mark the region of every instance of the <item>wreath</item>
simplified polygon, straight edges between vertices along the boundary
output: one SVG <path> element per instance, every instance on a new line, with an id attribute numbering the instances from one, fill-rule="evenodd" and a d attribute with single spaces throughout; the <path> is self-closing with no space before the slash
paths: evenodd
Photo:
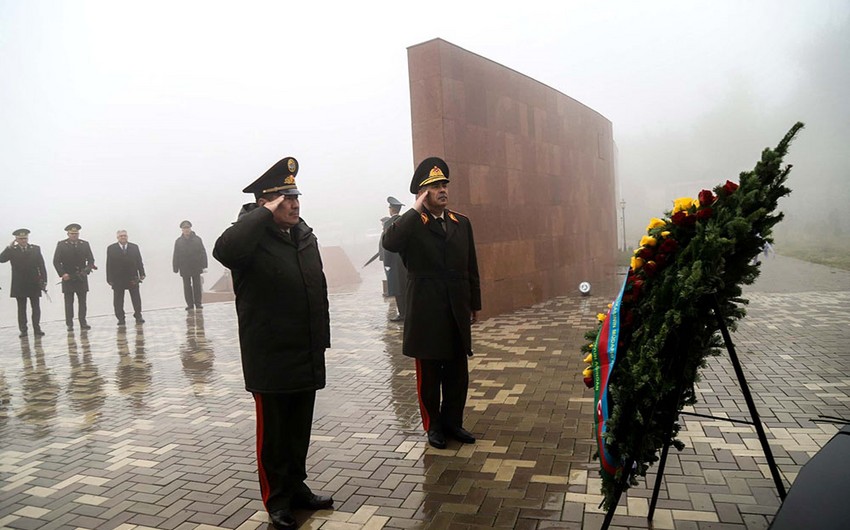
<path id="1" fill-rule="evenodd" d="M 657 451 L 669 442 L 681 451 L 685 444 L 675 438 L 679 431 L 678 412 L 697 401 L 694 386 L 708 357 L 719 353 L 721 343 L 717 311 L 731 331 L 745 314 L 742 286 L 753 283 L 760 271 L 756 257 L 772 239 L 772 228 L 784 215 L 775 212 L 778 200 L 791 192 L 785 185 L 791 166 L 782 164 L 790 144 L 803 125 L 797 122 L 774 149 L 767 148 L 752 171 L 740 173 L 738 184 L 729 180 L 711 190 L 703 189 L 696 198 L 679 198 L 663 218 L 652 218 L 633 257 L 620 293 L 605 313 L 598 314 L 599 326 L 585 335 L 588 341 L 581 349 L 588 366 L 583 373 L 585 383 L 595 388 L 597 456 L 601 462 L 603 505 L 607 510 L 619 495 L 618 488 L 638 484 L 637 478 L 645 476 L 649 467 L 658 460 Z"/>

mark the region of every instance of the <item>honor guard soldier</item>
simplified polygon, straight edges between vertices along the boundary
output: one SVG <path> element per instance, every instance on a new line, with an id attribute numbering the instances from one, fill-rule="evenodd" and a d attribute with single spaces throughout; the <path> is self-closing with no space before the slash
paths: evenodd
<path id="1" fill-rule="evenodd" d="M 480 281 L 471 223 L 467 217 L 448 209 L 449 168 L 441 158 L 431 157 L 422 161 L 414 173 L 409 191 L 417 196 L 413 208 L 393 221 L 381 238 L 385 250 L 399 253 L 407 270 L 407 306 L 403 334 L 403 354 L 415 358 L 421 417 L 431 446 L 445 449 L 447 436 L 464 443 L 475 443 L 475 437 L 463 427 L 463 411 L 467 396 L 469 378 L 467 357 L 472 355 L 471 328 L 481 307 Z"/>
<path id="2" fill-rule="evenodd" d="M 78 301 L 78 316 L 81 329 L 86 330 L 91 329 L 86 320 L 87 310 L 86 301 L 88 289 L 88 276 L 93 270 L 97 270 L 91 248 L 87 241 L 79 239 L 80 225 L 73 222 L 64 228 L 69 238 L 58 242 L 54 255 L 53 263 L 56 270 L 61 279 L 65 305 L 65 320 L 68 331 L 73 331 L 74 303 L 75 294 Z"/>
<path id="3" fill-rule="evenodd" d="M 182 234 L 175 241 L 173 256 L 173 273 L 179 273 L 182 278 L 187 311 L 194 309 L 202 309 L 202 290 L 201 275 L 208 266 L 207 254 L 201 238 L 192 230 L 192 222 L 185 220 L 180 223 Z"/>
<path id="4" fill-rule="evenodd" d="M 316 236 L 300 216 L 299 192 L 295 180 L 299 165 L 293 157 L 287 157 L 277 163 L 242 191 L 254 194 L 255 202 L 244 205 L 236 222 L 219 237 L 212 255 L 232 272 L 245 388 L 253 394 L 257 412 L 258 464 L 260 488 L 264 505 L 275 528 L 286 529 L 298 527 L 292 509 L 329 509 L 333 503 L 332 497 L 315 495 L 306 484 L 306 461 L 309 445 L 316 391 L 325 387 L 325 351 L 330 345 L 329 307 L 326 282 Z"/>
<path id="5" fill-rule="evenodd" d="M 384 267 L 387 280 L 387 295 L 395 297 L 397 312 L 395 317 L 390 318 L 391 321 L 398 322 L 404 321 L 406 308 L 407 271 L 399 254 L 385 250 L 379 241 L 379 254 Z M 389 196 L 387 198 L 389 213 L 389 217 L 383 219 L 383 233 L 400 217 L 399 213 L 403 204 L 396 198 Z"/>
<path id="6" fill-rule="evenodd" d="M 18 309 L 18 321 L 20 337 L 26 337 L 28 333 L 27 310 L 27 298 L 30 302 L 33 331 L 36 337 L 45 335 L 40 326 L 40 299 L 42 291 L 46 291 L 47 278 L 45 264 L 39 245 L 30 245 L 28 241 L 30 230 L 22 228 L 12 232 L 15 238 L 0 254 L 0 263 L 10 262 L 12 270 L 12 279 L 10 297 L 16 298 Z"/>

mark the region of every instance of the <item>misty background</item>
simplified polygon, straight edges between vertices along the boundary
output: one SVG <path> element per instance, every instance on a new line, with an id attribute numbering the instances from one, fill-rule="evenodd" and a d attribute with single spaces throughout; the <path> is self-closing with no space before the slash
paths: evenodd
<path id="1" fill-rule="evenodd" d="M 105 250 L 121 228 L 141 247 L 148 277 L 141 289 L 144 308 L 183 307 L 181 280 L 171 269 L 172 248 L 182 219 L 190 219 L 210 254 L 216 238 L 235 218 L 241 204 L 253 200 L 240 190 L 285 155 L 298 158 L 302 217 L 315 229 L 321 245 L 341 245 L 357 268 L 375 252 L 388 194 L 411 204 L 407 189 L 413 168 L 406 47 L 438 37 L 539 80 L 605 115 L 613 124 L 628 246 L 635 245 L 650 218 L 670 209 L 674 197 L 696 194 L 752 168 L 764 146 L 774 146 L 796 120 L 807 124 L 790 151 L 792 196 L 780 203 L 788 218 L 777 232 L 777 246 L 802 238 L 841 238 L 850 233 L 848 215 L 850 151 L 850 1 L 538 2 L 288 2 L 169 2 L 0 0 L 0 244 L 10 244 L 14 228 L 30 228 L 30 242 L 41 246 L 51 277 L 52 304 L 42 299 L 45 321 L 63 319 L 62 296 L 52 264 L 53 252 L 68 223 L 79 223 L 101 269 L 90 276 L 89 315 L 112 315 L 111 292 L 105 281 Z M 10 266 L 0 264 L 0 327 L 16 326 L 14 301 L 8 298 Z M 211 256 L 207 287 L 224 271 Z"/>

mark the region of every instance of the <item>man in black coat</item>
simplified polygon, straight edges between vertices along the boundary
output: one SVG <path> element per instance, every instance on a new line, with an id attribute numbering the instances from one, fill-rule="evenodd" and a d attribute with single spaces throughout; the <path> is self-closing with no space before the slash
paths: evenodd
<path id="1" fill-rule="evenodd" d="M 173 271 L 181 275 L 183 282 L 184 296 L 186 303 L 186 310 L 190 312 L 193 308 L 202 309 L 202 290 L 201 275 L 208 266 L 207 254 L 201 239 L 192 229 L 192 222 L 185 220 L 180 223 L 182 234 L 175 241 L 173 256 Z"/>
<path id="2" fill-rule="evenodd" d="M 383 264 L 387 280 L 387 295 L 395 297 L 397 309 L 397 316 L 390 318 L 391 321 L 396 322 L 404 321 L 406 308 L 407 271 L 399 254 L 385 250 L 379 241 L 379 256 Z M 390 217 L 383 219 L 383 229 L 384 233 L 400 216 L 399 213 L 403 204 L 395 198 L 391 196 L 387 198 Z"/>
<path id="3" fill-rule="evenodd" d="M 69 238 L 58 242 L 54 255 L 53 264 L 62 281 L 62 290 L 64 295 L 66 324 L 68 331 L 73 331 L 73 307 L 74 295 L 76 294 L 78 302 L 78 316 L 81 329 L 86 330 L 91 329 L 86 320 L 87 310 L 86 300 L 88 289 L 87 277 L 92 271 L 97 270 L 89 242 L 79 239 L 80 224 L 72 223 L 64 228 Z"/>
<path id="4" fill-rule="evenodd" d="M 144 266 L 138 245 L 128 242 L 128 235 L 125 229 L 116 232 L 118 242 L 107 246 L 106 281 L 113 288 L 113 301 L 115 315 L 119 326 L 125 326 L 125 314 L 124 307 L 125 291 L 129 291 L 134 312 L 133 315 L 137 324 L 145 323 L 142 317 L 142 307 L 139 286 L 145 278 Z"/>
<path id="5" fill-rule="evenodd" d="M 433 157 L 421 161 L 414 174 L 410 189 L 417 197 L 413 208 L 393 222 L 382 236 L 382 244 L 386 250 L 399 253 L 407 269 L 407 310 L 403 334 L 403 354 L 416 359 L 417 386 L 423 423 L 430 445 L 439 448 L 446 447 L 446 435 L 464 443 L 475 443 L 475 437 L 463 428 L 463 410 L 466 401 L 469 381 L 467 357 L 472 355 L 471 328 L 481 307 L 480 281 L 471 223 L 467 217 L 447 209 L 449 168 L 441 158 Z"/>
<path id="6" fill-rule="evenodd" d="M 0 263 L 11 262 L 12 272 L 12 279 L 10 297 L 16 298 L 18 309 L 18 321 L 20 337 L 26 337 L 28 333 L 27 309 L 27 298 L 30 302 L 34 336 L 44 336 L 40 326 L 40 299 L 42 291 L 46 289 L 47 280 L 45 263 L 39 246 L 29 244 L 28 239 L 30 231 L 26 229 L 18 229 L 13 232 L 15 238 L 0 254 Z"/>
<path id="7" fill-rule="evenodd" d="M 275 528 L 297 528 L 292 510 L 330 508 L 334 500 L 330 497 L 315 495 L 306 484 L 306 460 L 309 444 L 316 391 L 326 386 L 324 352 L 330 345 L 329 307 L 326 282 L 316 236 L 313 231 L 299 216 L 299 192 L 294 181 L 299 167 L 295 158 L 287 157 L 277 163 L 242 191 L 254 194 L 256 202 L 243 205 L 237 221 L 217 239 L 212 256 L 231 270 L 235 294 L 243 372 L 246 389 L 253 394 L 256 406 L 257 422 L 259 482 L 263 501 Z"/>

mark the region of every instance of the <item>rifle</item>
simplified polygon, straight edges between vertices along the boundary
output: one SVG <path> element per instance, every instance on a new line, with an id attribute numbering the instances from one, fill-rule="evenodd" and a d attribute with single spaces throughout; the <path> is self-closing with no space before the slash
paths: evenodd
<path id="1" fill-rule="evenodd" d="M 380 252 L 378 252 L 366 262 L 363 266 L 364 268 L 370 264 L 372 262 L 379 257 Z"/>

